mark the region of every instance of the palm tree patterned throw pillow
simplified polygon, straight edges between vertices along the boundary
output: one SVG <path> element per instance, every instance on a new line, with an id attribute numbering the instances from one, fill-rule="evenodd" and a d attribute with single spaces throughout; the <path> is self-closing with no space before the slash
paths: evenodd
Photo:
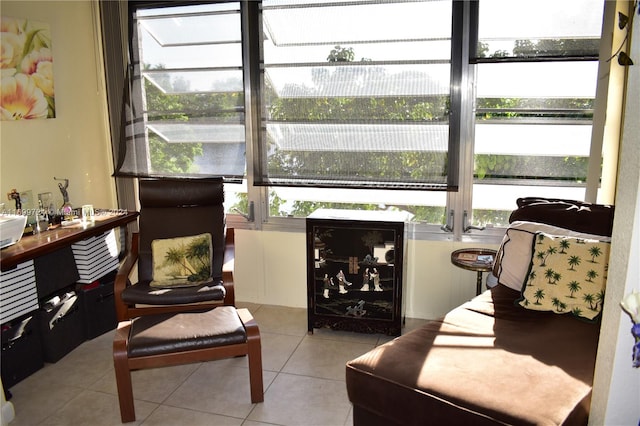
<path id="1" fill-rule="evenodd" d="M 522 296 L 517 302 L 528 310 L 549 311 L 560 314 L 568 313 L 593 321 L 600 313 L 603 306 L 610 248 L 610 243 L 598 240 L 561 236 L 554 236 L 537 231 L 533 244 L 532 256 L 529 271 L 521 292 Z"/>
<path id="2" fill-rule="evenodd" d="M 212 281 L 211 271 L 212 247 L 212 238 L 210 233 L 167 239 L 152 240 L 153 279 L 150 283 L 151 287 L 168 288 L 198 286 Z"/>

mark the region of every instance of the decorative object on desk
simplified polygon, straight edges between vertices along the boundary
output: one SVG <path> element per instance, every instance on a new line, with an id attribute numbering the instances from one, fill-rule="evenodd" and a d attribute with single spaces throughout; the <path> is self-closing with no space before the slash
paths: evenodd
<path id="1" fill-rule="evenodd" d="M 624 297 L 620 304 L 622 308 L 630 317 L 633 324 L 631 331 L 634 338 L 634 344 L 632 352 L 632 366 L 635 368 L 640 368 L 640 293 L 634 290 L 633 292 Z"/>
<path id="2" fill-rule="evenodd" d="M 27 225 L 31 225 L 36 223 L 37 219 L 36 214 L 37 213 L 36 208 L 37 204 L 35 204 L 33 196 L 32 190 L 25 190 L 20 192 L 20 196 L 22 208 L 22 212 L 19 214 L 23 214 L 27 216 Z"/>
<path id="3" fill-rule="evenodd" d="M 48 213 L 43 207 L 42 201 L 39 197 L 38 204 L 38 209 L 36 213 L 36 231 L 39 232 L 45 231 L 48 229 L 49 225 Z"/>
<path id="4" fill-rule="evenodd" d="M 2 86 L 2 93 L 0 101 L 1 120 L 6 121 L 47 118 L 55 118 L 55 103 L 53 69 L 53 57 L 51 47 L 51 33 L 49 24 L 25 19 L 8 17 L 1 17 L 2 31 L 3 58 L 1 82 Z"/>
<path id="5" fill-rule="evenodd" d="M 63 198 L 63 203 L 61 207 L 61 213 L 67 221 L 74 219 L 70 216 L 73 216 L 73 209 L 72 205 L 69 200 L 68 189 L 69 183 L 69 179 L 63 178 L 58 178 L 54 177 L 54 180 L 61 181 L 65 184 L 57 183 Z"/>
<path id="6" fill-rule="evenodd" d="M 95 220 L 95 215 L 93 205 L 89 204 L 87 204 L 82 206 L 82 219 L 83 223 L 93 223 Z"/>
<path id="7" fill-rule="evenodd" d="M 68 227 L 77 225 L 81 223 L 82 223 L 81 219 L 75 218 L 71 218 L 71 219 L 62 221 L 61 224 L 62 227 Z"/>
<path id="8" fill-rule="evenodd" d="M 22 208 L 22 204 L 20 196 L 20 193 L 14 188 L 9 192 L 7 194 L 7 199 L 9 200 L 13 200 L 15 201 L 15 205 L 16 215 L 17 213 L 18 215 Z"/>
<path id="9" fill-rule="evenodd" d="M 43 193 L 39 193 L 38 196 L 39 205 L 43 209 L 43 213 L 48 219 L 55 214 L 55 208 L 53 200 L 53 196 L 51 192 L 45 192 Z"/>
<path id="10" fill-rule="evenodd" d="M 51 192 L 47 192 L 43 193 L 38 193 L 38 206 L 37 219 L 38 231 L 40 232 L 44 231 L 48 229 L 52 218 L 55 214 L 55 210 L 53 202 L 53 197 Z"/>

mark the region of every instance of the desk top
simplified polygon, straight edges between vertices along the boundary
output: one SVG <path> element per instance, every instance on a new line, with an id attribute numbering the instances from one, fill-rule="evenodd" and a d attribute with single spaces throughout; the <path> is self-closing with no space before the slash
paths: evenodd
<path id="1" fill-rule="evenodd" d="M 12 268 L 21 263 L 52 252 L 81 240 L 102 234 L 111 229 L 125 225 L 137 219 L 138 212 L 102 210 L 97 210 L 94 223 L 81 223 L 66 227 L 59 226 L 33 235 L 23 236 L 19 242 L 0 250 L 0 269 L 4 271 Z"/>

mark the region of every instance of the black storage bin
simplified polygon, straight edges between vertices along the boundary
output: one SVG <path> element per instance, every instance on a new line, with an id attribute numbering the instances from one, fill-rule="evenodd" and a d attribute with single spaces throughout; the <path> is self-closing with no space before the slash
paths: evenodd
<path id="1" fill-rule="evenodd" d="M 42 307 L 39 313 L 40 332 L 42 340 L 42 346 L 44 361 L 53 363 L 56 362 L 83 342 L 85 334 L 83 312 L 79 298 L 75 291 L 69 290 L 42 303 Z"/>
<path id="2" fill-rule="evenodd" d="M 80 278 L 71 246 L 68 246 L 47 254 L 39 256 L 34 259 L 34 265 L 38 298 L 43 299 L 48 298 L 77 282 Z"/>
<path id="3" fill-rule="evenodd" d="M 85 328 L 85 335 L 86 339 L 92 339 L 109 331 L 114 329 L 117 324 L 114 299 L 114 284 L 115 272 L 103 277 L 90 285 L 78 285 L 76 288 L 80 297 L 83 311 Z"/>
<path id="4" fill-rule="evenodd" d="M 17 318 L 7 323 L 2 325 L 1 338 L 1 373 L 3 386 L 7 389 L 19 382 L 40 369 L 44 366 L 41 340 L 37 323 L 37 311 L 20 318 Z"/>

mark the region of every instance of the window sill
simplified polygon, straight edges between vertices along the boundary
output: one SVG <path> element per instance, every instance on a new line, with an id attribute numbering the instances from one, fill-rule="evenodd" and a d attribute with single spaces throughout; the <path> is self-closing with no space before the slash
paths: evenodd
<path id="1" fill-rule="evenodd" d="M 410 222 L 407 228 L 407 237 L 409 240 L 430 241 L 460 241 L 465 243 L 490 244 L 500 244 L 506 228 L 492 227 L 481 231 L 475 230 L 459 236 L 454 233 L 446 232 L 442 231 L 438 225 L 418 223 Z M 289 232 L 302 233 L 306 232 L 306 220 L 303 218 L 271 218 L 261 226 L 254 222 L 249 222 L 240 215 L 234 214 L 227 214 L 227 226 L 237 229 L 246 230 L 259 230 L 273 232 Z"/>

